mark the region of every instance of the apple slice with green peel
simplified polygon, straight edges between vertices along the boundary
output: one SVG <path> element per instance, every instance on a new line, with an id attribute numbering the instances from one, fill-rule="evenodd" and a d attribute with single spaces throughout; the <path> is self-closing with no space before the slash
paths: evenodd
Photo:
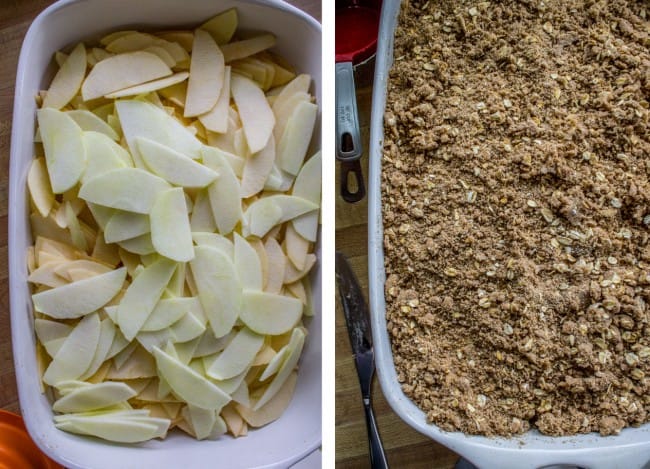
<path id="1" fill-rule="evenodd" d="M 67 413 L 92 411 L 111 406 L 127 400 L 136 395 L 136 392 L 126 384 L 122 382 L 104 382 L 80 387 L 54 402 L 52 407 L 54 411 Z"/>
<path id="2" fill-rule="evenodd" d="M 190 225 L 183 188 L 173 188 L 159 194 L 151 210 L 150 216 L 151 228 L 151 238 L 154 247 L 159 254 L 178 262 L 186 262 L 194 258 L 194 252 Z"/>
<path id="3" fill-rule="evenodd" d="M 243 323 L 256 333 L 260 334 L 277 335 L 282 334 L 290 330 L 296 325 L 302 314 L 303 306 L 301 301 L 290 297 L 257 291 L 247 290 L 243 290 L 240 317 Z"/>
<path id="4" fill-rule="evenodd" d="M 225 235 L 233 231 L 236 224 L 240 221 L 242 216 L 239 181 L 222 152 L 216 148 L 205 146 L 202 151 L 204 164 L 219 173 L 219 179 L 212 183 L 208 188 L 208 194 L 214 219 L 220 234 Z"/>
<path id="5" fill-rule="evenodd" d="M 135 142 L 139 152 L 144 162 L 152 172 L 166 180 L 172 184 L 179 186 L 201 188 L 207 186 L 218 178 L 219 174 L 211 169 L 176 151 L 175 150 L 143 137 L 137 137 Z"/>
<path id="6" fill-rule="evenodd" d="M 177 359 L 169 355 L 156 347 L 153 352 L 160 375 L 166 380 L 174 393 L 180 398 L 189 404 L 206 409 L 220 410 L 224 406 L 231 400 L 229 395 L 223 392 L 220 388 L 192 369 L 188 366 L 184 365 Z"/>
<path id="7" fill-rule="evenodd" d="M 299 197 L 279 194 L 266 197 L 259 199 L 250 205 L 244 214 L 244 218 L 247 222 L 250 233 L 261 238 L 274 226 L 292 219 L 303 214 L 317 209 L 318 205 Z"/>
<path id="8" fill-rule="evenodd" d="M 113 343 L 116 332 L 116 328 L 113 322 L 110 318 L 106 318 L 101 321 L 98 343 L 94 356 L 88 368 L 79 378 L 82 380 L 87 379 L 94 375 L 104 362 Z"/>
<path id="9" fill-rule="evenodd" d="M 241 305 L 241 286 L 232 260 L 221 251 L 208 246 L 196 246 L 195 251 L 195 257 L 190 262 L 191 269 L 198 291 L 200 302 L 207 317 L 215 337 L 219 338 L 229 333 L 238 318 Z"/>
<path id="10" fill-rule="evenodd" d="M 96 64 L 85 79 L 81 88 L 83 100 L 87 101 L 101 97 L 117 91 L 173 74 L 172 70 L 156 55 L 149 52 L 135 51 L 111 56 Z"/>
<path id="11" fill-rule="evenodd" d="M 158 194 L 172 187 L 165 180 L 146 171 L 138 168 L 121 168 L 106 172 L 87 181 L 82 185 L 78 197 L 92 203 L 137 213 L 148 214 L 153 206 Z"/>
<path id="12" fill-rule="evenodd" d="M 167 258 L 162 258 L 144 269 L 133 281 L 127 289 L 118 307 L 117 316 L 118 324 L 126 340 L 132 340 L 144 324 L 157 303 L 173 274 L 177 264 Z"/>
<path id="13" fill-rule="evenodd" d="M 279 167 L 293 175 L 295 175 L 299 172 L 301 167 L 311 140 L 318 111 L 318 106 L 314 103 L 302 101 L 297 105 L 287 123 L 283 135 L 278 144 L 277 153 L 277 159 Z"/>
<path id="14" fill-rule="evenodd" d="M 236 409 L 245 421 L 252 427 L 261 427 L 276 420 L 285 412 L 291 401 L 297 382 L 297 372 L 291 372 L 275 395 L 262 406 L 254 410 L 241 405 L 236 405 Z"/>
<path id="15" fill-rule="evenodd" d="M 216 106 L 224 81 L 225 66 L 223 54 L 209 32 L 197 28 L 194 35 L 189 77 L 184 112 L 184 117 L 192 117 L 207 113 Z"/>
<path id="16" fill-rule="evenodd" d="M 225 349 L 212 364 L 207 371 L 207 375 L 212 378 L 219 380 L 224 380 L 235 376 L 245 371 L 251 364 L 264 343 L 264 336 L 255 333 L 244 326 L 237 334 Z"/>
<path id="17" fill-rule="evenodd" d="M 87 150 L 87 162 L 85 170 L 81 178 L 82 185 L 97 176 L 107 173 L 111 170 L 132 167 L 132 163 L 126 161 L 116 153 L 114 146 L 114 142 L 102 133 L 91 131 L 86 131 L 83 135 L 83 142 Z"/>
<path id="18" fill-rule="evenodd" d="M 261 88 L 253 81 L 240 75 L 233 74 L 231 78 L 231 92 L 239 113 L 248 145 L 251 153 L 257 153 L 265 147 L 272 133 L 275 122 L 275 117 Z"/>
<path id="19" fill-rule="evenodd" d="M 38 123 L 44 148 L 46 162 L 53 194 L 60 194 L 70 189 L 76 185 L 85 169 L 86 159 L 86 153 L 82 138 L 83 132 L 79 126 L 70 116 L 63 112 L 49 108 L 45 108 L 37 110 Z"/>
<path id="20" fill-rule="evenodd" d="M 322 163 L 321 152 L 319 151 L 305 163 L 296 178 L 293 188 L 292 195 L 300 197 L 320 205 L 321 193 L 322 169 Z M 296 232 L 310 242 L 315 242 L 317 238 L 319 217 L 318 211 L 314 211 L 294 218 L 291 223 Z"/>
<path id="21" fill-rule="evenodd" d="M 217 101 L 214 107 L 206 113 L 198 116 L 199 120 L 207 130 L 219 133 L 224 133 L 227 131 L 228 123 L 228 112 L 230 101 L 230 87 L 231 67 L 227 65 L 224 70 L 224 75 L 223 84 Z"/>
<path id="22" fill-rule="evenodd" d="M 104 97 L 111 99 L 114 99 L 140 95 L 163 89 L 185 81 L 189 76 L 189 72 L 179 72 L 167 77 L 162 78 L 124 89 L 108 94 Z"/>
<path id="23" fill-rule="evenodd" d="M 237 8 L 231 8 L 220 13 L 198 27 L 203 30 L 208 31 L 219 45 L 226 44 L 230 41 L 237 28 L 238 23 Z"/>
<path id="24" fill-rule="evenodd" d="M 275 146 L 275 138 L 271 135 L 266 146 L 261 151 L 246 158 L 241 185 L 241 197 L 246 198 L 250 197 L 263 190 L 266 181 L 273 167 L 276 155 Z"/>
<path id="25" fill-rule="evenodd" d="M 30 195 L 35 207 L 43 217 L 47 217 L 54 205 L 55 199 L 50 183 L 45 159 L 42 156 L 33 160 L 28 173 L 27 179 L 27 183 Z"/>
<path id="26" fill-rule="evenodd" d="M 97 312 L 86 316 L 77 324 L 67 337 L 43 375 L 43 380 L 46 384 L 53 385 L 61 381 L 77 379 L 80 376 L 87 370 L 91 362 L 98 344 L 101 324 Z"/>
<path id="27" fill-rule="evenodd" d="M 83 43 L 79 43 L 65 59 L 61 64 L 43 100 L 42 108 L 48 108 L 61 109 L 69 103 L 77 94 L 84 79 L 87 65 L 86 60 L 86 50 Z"/>
<path id="28" fill-rule="evenodd" d="M 301 328 L 295 328 L 292 333 L 291 338 L 288 345 L 287 345 L 289 352 L 285 360 L 273 379 L 257 402 L 253 405 L 253 410 L 257 410 L 261 408 L 275 396 L 282 387 L 286 380 L 292 373 L 298 362 L 304 345 L 305 335 Z"/>
<path id="29" fill-rule="evenodd" d="M 166 434 L 171 422 L 170 420 L 150 417 L 133 417 L 129 418 L 111 415 L 111 413 L 91 416 L 70 416 L 70 419 L 60 422 L 54 423 L 57 428 L 73 433 L 93 436 L 110 441 L 121 443 L 135 443 L 147 441 L 154 438 L 163 438 Z"/>
<path id="30" fill-rule="evenodd" d="M 102 133 L 114 141 L 119 140 L 119 136 L 112 127 L 94 113 L 90 111 L 82 109 L 78 109 L 67 111 L 66 112 L 80 127 L 84 131 L 92 131 Z"/>
<path id="31" fill-rule="evenodd" d="M 137 237 L 146 233 L 150 232 L 150 225 L 149 216 L 142 214 L 120 210 L 116 210 L 104 227 L 104 238 L 106 243 L 114 243 Z"/>
<path id="32" fill-rule="evenodd" d="M 263 51 L 274 46 L 276 42 L 276 38 L 273 34 L 267 33 L 247 39 L 222 45 L 221 48 L 226 63 L 245 58 Z"/>
<path id="33" fill-rule="evenodd" d="M 229 258 L 234 261 L 234 243 L 227 238 L 217 233 L 207 232 L 193 232 L 192 237 L 195 243 L 200 246 L 209 246 L 219 250 L 228 255 Z"/>
<path id="34" fill-rule="evenodd" d="M 161 299 L 156 305 L 154 309 L 142 327 L 140 331 L 157 331 L 169 327 L 180 319 L 188 312 L 196 311 L 200 309 L 201 305 L 197 297 L 179 297 L 173 298 Z"/>
<path id="35" fill-rule="evenodd" d="M 134 156 L 139 154 L 134 141 L 136 137 L 144 137 L 173 149 L 193 159 L 201 157 L 201 149 L 203 145 L 189 130 L 178 121 L 169 115 L 165 111 L 150 103 L 143 101 L 133 99 L 129 100 L 119 100 L 114 103 L 129 148 Z"/>
<path id="36" fill-rule="evenodd" d="M 238 233 L 234 233 L 234 263 L 243 289 L 258 290 L 262 290 L 263 284 L 263 276 L 261 262 L 257 253 L 248 241 L 242 237 Z"/>
<path id="37" fill-rule="evenodd" d="M 37 311 L 57 319 L 66 319 L 77 318 L 97 310 L 110 301 L 121 289 L 126 277 L 126 269 L 122 267 L 110 272 L 32 295 L 34 306 Z"/>

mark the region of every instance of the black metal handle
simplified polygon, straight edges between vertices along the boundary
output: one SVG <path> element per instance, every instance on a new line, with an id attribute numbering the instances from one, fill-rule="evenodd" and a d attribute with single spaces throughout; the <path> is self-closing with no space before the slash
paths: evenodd
<path id="1" fill-rule="evenodd" d="M 388 469 L 388 465 L 377 427 L 376 422 L 369 398 L 363 398 L 364 406 L 369 443 L 369 452 L 372 469 Z"/>
<path id="2" fill-rule="evenodd" d="M 349 203 L 355 203 L 363 199 L 366 193 L 364 179 L 360 163 L 358 160 L 351 162 L 341 162 L 341 174 L 340 179 L 341 195 L 344 200 Z M 353 177 L 356 185 L 356 192 L 351 191 L 350 177 Z"/>

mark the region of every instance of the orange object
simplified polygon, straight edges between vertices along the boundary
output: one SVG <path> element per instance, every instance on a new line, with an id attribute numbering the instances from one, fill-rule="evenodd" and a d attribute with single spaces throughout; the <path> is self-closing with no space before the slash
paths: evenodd
<path id="1" fill-rule="evenodd" d="M 58 469 L 63 467 L 45 455 L 32 440 L 26 428 L 22 419 L 19 415 L 6 411 L 0 410 L 0 469 Z"/>

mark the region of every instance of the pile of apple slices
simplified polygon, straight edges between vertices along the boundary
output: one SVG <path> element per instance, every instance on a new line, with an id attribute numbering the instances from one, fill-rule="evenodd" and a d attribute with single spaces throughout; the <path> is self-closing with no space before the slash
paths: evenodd
<path id="1" fill-rule="evenodd" d="M 117 32 L 105 36 L 95 48 L 79 43 L 69 54 L 57 53 L 58 70 L 48 90 L 38 95 L 36 154 L 26 179 L 33 208 L 30 217 L 34 244 L 28 251 L 29 282 L 33 285 L 34 324 L 44 391 L 51 390 L 55 425 L 62 430 L 129 444 L 163 437 L 175 426 L 200 440 L 229 432 L 236 437 L 279 418 L 288 405 L 296 384 L 297 366 L 306 337 L 303 318 L 312 314 L 308 274 L 317 261 L 313 251 L 318 232 L 321 177 L 321 153 L 308 154 L 318 110 L 310 91 L 311 77 L 294 74 L 286 63 L 268 50 L 276 43 L 273 34 L 236 37 L 237 13 L 233 8 L 213 18 L 193 31 Z"/>

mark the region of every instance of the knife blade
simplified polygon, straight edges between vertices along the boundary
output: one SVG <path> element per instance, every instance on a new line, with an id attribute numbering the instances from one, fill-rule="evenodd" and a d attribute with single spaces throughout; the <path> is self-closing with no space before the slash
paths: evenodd
<path id="1" fill-rule="evenodd" d="M 372 469 L 388 468 L 387 462 L 377 427 L 371 403 L 371 387 L 374 370 L 374 356 L 369 315 L 369 310 L 359 283 L 348 261 L 342 253 L 336 251 L 335 266 L 338 287 L 356 367 L 360 385 L 366 419 L 369 442 L 369 451 Z"/>

